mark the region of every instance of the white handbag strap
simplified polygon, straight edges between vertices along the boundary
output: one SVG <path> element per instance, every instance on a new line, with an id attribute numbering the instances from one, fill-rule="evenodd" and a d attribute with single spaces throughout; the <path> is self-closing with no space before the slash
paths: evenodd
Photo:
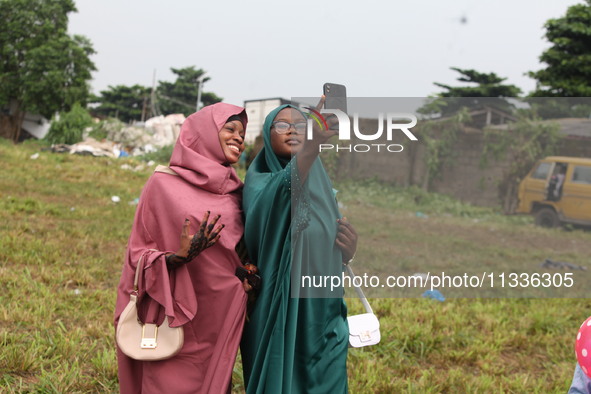
<path id="1" fill-rule="evenodd" d="M 355 276 L 350 266 L 350 264 L 345 264 L 348 273 L 352 280 L 352 283 L 354 287 L 356 292 L 362 303 L 366 312 L 368 313 L 372 313 L 373 315 L 373 311 L 362 290 L 361 287 L 355 285 L 354 280 L 353 280 Z"/>
<path id="2" fill-rule="evenodd" d="M 178 176 L 178 174 L 173 170 L 170 167 L 162 165 L 158 165 L 155 169 L 154 172 L 160 172 L 172 175 Z"/>
<path id="3" fill-rule="evenodd" d="M 142 255 L 139 260 L 136 268 L 134 281 L 133 290 L 133 291 L 137 293 L 139 290 L 138 285 L 140 272 L 142 271 L 143 267 L 143 262 L 145 254 L 142 254 Z"/>
<path id="4" fill-rule="evenodd" d="M 137 293 L 139 292 L 138 284 L 139 282 L 139 277 L 140 273 L 143 269 L 143 265 L 144 259 L 146 253 L 144 252 L 141 256 L 138 262 L 135 273 L 133 291 Z M 149 251 L 157 251 L 159 250 L 153 249 L 149 249 Z"/>

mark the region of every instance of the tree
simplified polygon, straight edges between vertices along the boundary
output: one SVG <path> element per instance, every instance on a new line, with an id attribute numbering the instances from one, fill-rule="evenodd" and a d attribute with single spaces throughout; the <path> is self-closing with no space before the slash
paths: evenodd
<path id="1" fill-rule="evenodd" d="M 159 107 L 163 114 L 182 113 L 187 116 L 196 111 L 198 80 L 205 72 L 203 69 L 197 69 L 193 66 L 180 69 L 171 68 L 172 72 L 178 76 L 174 83 L 163 81 L 159 81 L 158 91 Z M 201 99 L 203 107 L 223 100 L 212 92 L 202 92 Z M 206 82 L 210 79 L 206 77 L 202 82 Z"/>
<path id="2" fill-rule="evenodd" d="M 101 91 L 101 95 L 91 100 L 101 104 L 92 110 L 99 115 L 117 118 L 124 122 L 130 122 L 134 120 L 143 120 L 148 116 L 150 105 L 150 99 L 151 89 L 137 84 L 132 86 L 119 85 L 117 86 L 109 86 L 108 90 Z"/>
<path id="3" fill-rule="evenodd" d="M 435 85 L 444 89 L 444 91 L 437 94 L 435 99 L 430 103 L 422 108 L 420 112 L 430 114 L 439 113 L 443 116 L 450 116 L 454 114 L 463 107 L 476 108 L 484 106 L 491 106 L 508 112 L 511 111 L 512 105 L 504 99 L 520 95 L 521 91 L 517 86 L 501 83 L 507 79 L 502 78 L 493 73 L 482 73 L 472 69 L 463 69 L 452 67 L 450 68 L 462 75 L 456 80 L 470 84 L 473 86 L 462 86 L 454 87 L 440 83 L 434 82 Z"/>
<path id="4" fill-rule="evenodd" d="M 463 82 L 475 84 L 477 86 L 469 86 L 453 87 L 440 83 L 434 82 L 435 85 L 444 88 L 446 92 L 439 93 L 439 97 L 515 97 L 522 93 L 520 89 L 514 85 L 506 85 L 501 83 L 507 79 L 502 78 L 493 73 L 482 73 L 472 69 L 463 69 L 452 67 L 450 69 L 462 74 L 457 80 Z"/>
<path id="5" fill-rule="evenodd" d="M 498 184 L 498 190 L 504 212 L 508 214 L 514 213 L 518 202 L 518 190 L 520 182 L 527 174 L 537 160 L 555 154 L 560 137 L 558 124 L 541 122 L 524 117 L 520 117 L 518 121 L 503 129 L 490 129 L 485 131 L 485 138 L 481 160 L 482 167 L 488 165 L 489 158 L 509 164 L 503 171 L 503 177 Z"/>
<path id="6" fill-rule="evenodd" d="M 529 97 L 525 99 L 530 106 L 532 114 L 541 119 L 570 118 L 586 118 L 591 116 L 591 103 L 587 97 Z"/>
<path id="7" fill-rule="evenodd" d="M 197 70 L 193 66 L 181 69 L 170 68 L 177 77 L 176 82 L 159 81 L 156 99 L 152 102 L 153 96 L 150 88 L 139 85 L 127 86 L 123 85 L 109 86 L 108 90 L 101 91 L 100 96 L 94 96 L 91 101 L 100 104 L 92 111 L 96 114 L 105 116 L 114 117 L 124 122 L 129 122 L 135 120 L 141 120 L 159 114 L 183 113 L 187 116 L 195 111 L 196 105 L 198 80 L 205 72 L 201 69 Z M 205 106 L 221 101 L 220 97 L 210 92 L 202 92 L 201 100 Z M 203 80 L 208 81 L 208 77 Z"/>
<path id="8" fill-rule="evenodd" d="M 89 40 L 83 36 L 67 34 L 68 14 L 76 11 L 74 0 L 0 0 L 0 14 L 2 22 L 0 26 L 0 107 L 7 110 L 6 121 L 0 123 L 7 126 L 1 132 L 18 142 L 20 132 L 25 112 L 37 113 L 49 118 L 57 111 L 67 111 L 76 103 L 85 104 L 89 95 L 89 87 L 88 82 L 95 67 L 89 56 L 95 53 Z"/>
<path id="9" fill-rule="evenodd" d="M 552 46 L 543 52 L 539 59 L 548 66 L 543 69 L 535 72 L 531 71 L 527 75 L 537 80 L 537 87 L 531 96 L 540 97 L 591 97 L 591 0 L 586 0 L 584 4 L 577 4 L 568 8 L 565 16 L 548 20 L 545 24 L 546 32 L 545 36 Z"/>
<path id="10" fill-rule="evenodd" d="M 85 128 L 91 126 L 93 122 L 91 116 L 86 109 L 76 102 L 72 107 L 70 111 L 61 113 L 59 117 L 52 120 L 49 132 L 44 139 L 54 144 L 74 144 L 81 141 Z"/>

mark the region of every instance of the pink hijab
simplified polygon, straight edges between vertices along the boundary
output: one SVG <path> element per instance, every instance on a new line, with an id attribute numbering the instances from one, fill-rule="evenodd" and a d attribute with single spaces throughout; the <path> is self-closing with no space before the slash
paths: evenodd
<path id="1" fill-rule="evenodd" d="M 170 167 L 184 179 L 196 186 L 216 194 L 225 194 L 234 192 L 242 187 L 242 183 L 233 168 L 225 164 L 226 160 L 218 138 L 218 134 L 222 127 L 232 115 L 238 115 L 246 129 L 247 117 L 244 108 L 228 104 L 220 103 L 209 106 L 190 116 L 184 122 L 170 161 Z M 194 129 L 198 132 L 188 132 Z"/>
<path id="2" fill-rule="evenodd" d="M 128 301 L 139 256 L 145 256 L 144 268 L 139 281 L 140 318 L 146 322 L 162 322 L 166 317 L 172 327 L 183 326 L 185 340 L 180 353 L 169 359 L 155 362 L 144 362 L 131 359 L 118 350 L 118 373 L 121 393 L 197 392 L 202 393 L 223 393 L 228 389 L 244 323 L 247 297 L 241 282 L 235 275 L 235 269 L 241 264 L 235 249 L 243 234 L 243 223 L 241 207 L 241 190 L 243 186 L 234 169 L 227 163 L 221 147 L 218 133 L 230 116 L 237 115 L 246 125 L 246 115 L 243 108 L 227 104 L 219 103 L 205 108 L 185 119 L 169 165 L 179 176 L 157 172 L 148 179 L 141 195 L 128 245 L 126 258 L 119 286 L 115 315 L 115 325 Z M 221 215 L 219 223 L 225 226 L 217 243 L 199 254 L 193 261 L 169 272 L 164 257 L 165 253 L 178 251 L 182 225 L 187 217 L 191 223 L 190 234 L 197 232 L 204 213 L 209 210 L 212 216 Z"/>
<path id="3" fill-rule="evenodd" d="M 171 326 L 180 326 L 192 320 L 197 312 L 199 287 L 205 278 L 212 283 L 205 283 L 205 288 L 223 287 L 223 281 L 229 281 L 233 285 L 241 283 L 234 276 L 235 267 L 241 264 L 234 250 L 243 233 L 242 211 L 240 206 L 242 184 L 235 171 L 227 162 L 220 144 L 218 133 L 230 116 L 238 115 L 245 126 L 247 118 L 244 108 L 224 103 L 219 103 L 204 108 L 188 117 L 183 124 L 170 161 L 170 166 L 179 176 L 162 173 L 154 173 L 147 182 L 141 195 L 128 245 L 127 256 L 119 286 L 115 314 L 115 324 L 129 300 L 135 269 L 139 258 L 144 255 L 144 275 L 140 275 L 140 299 L 147 294 L 150 298 L 143 303 L 145 320 L 161 322 L 166 314 Z M 169 272 L 166 267 L 164 254 L 178 250 L 181 227 L 186 217 L 191 221 L 191 233 L 195 233 L 198 229 L 204 213 L 211 210 L 211 217 L 220 214 L 221 218 L 218 224 L 226 224 L 219 240 L 215 245 L 200 254 L 193 262 Z M 154 314 L 159 305 L 164 306 L 157 318 Z"/>

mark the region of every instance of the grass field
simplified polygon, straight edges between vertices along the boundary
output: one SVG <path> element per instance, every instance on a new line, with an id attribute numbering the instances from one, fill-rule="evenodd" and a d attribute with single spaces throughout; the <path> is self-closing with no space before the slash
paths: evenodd
<path id="1" fill-rule="evenodd" d="M 35 142 L 17 146 L 0 139 L 0 353 L 0 392 L 76 393 L 118 391 L 112 321 L 118 279 L 135 208 L 133 204 L 152 169 L 124 170 L 121 164 L 139 165 L 131 159 L 110 159 L 47 153 Z M 476 291 L 468 298 L 447 298 L 443 303 L 425 298 L 378 298 L 370 300 L 381 322 L 382 342 L 374 347 L 350 350 L 348 364 L 351 393 L 379 392 L 445 393 L 466 392 L 567 392 L 575 363 L 573 344 L 578 327 L 591 313 L 591 300 L 582 298 L 480 298 Z M 545 258 L 591 267 L 591 232 L 537 229 L 528 217 L 504 217 L 489 209 L 477 208 L 414 189 L 397 189 L 370 182 L 359 184 L 344 182 L 336 185 L 345 214 L 354 222 L 360 235 L 357 273 L 364 271 L 379 275 L 448 270 L 534 272 Z M 237 362 L 233 379 L 235 392 L 242 392 L 241 367 Z M 350 313 L 362 312 L 359 301 L 349 299 Z M 111 196 L 119 196 L 120 203 L 113 202 Z M 30 159 L 38 151 L 38 159 Z"/>

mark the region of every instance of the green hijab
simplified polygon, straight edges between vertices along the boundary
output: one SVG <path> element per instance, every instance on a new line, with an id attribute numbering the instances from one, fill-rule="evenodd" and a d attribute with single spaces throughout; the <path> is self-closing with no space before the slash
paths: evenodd
<path id="1" fill-rule="evenodd" d="M 277 157 L 271 148 L 271 125 L 278 113 L 285 108 L 298 108 L 284 104 L 267 115 L 263 128 L 264 146 L 252 163 L 246 176 L 243 200 L 245 219 L 245 240 L 250 256 L 261 272 L 263 285 L 249 320 L 246 324 L 241 347 L 244 372 L 247 393 L 263 393 L 276 392 L 287 393 L 314 392 L 347 393 L 346 363 L 348 340 L 348 329 L 346 319 L 346 307 L 342 298 L 341 288 L 323 298 L 300 298 L 292 297 L 304 295 L 309 297 L 311 293 L 301 291 L 299 278 L 303 275 L 340 275 L 342 270 L 340 249 L 334 244 L 337 231 L 337 220 L 340 216 L 330 181 L 319 158 L 313 164 L 305 182 L 301 184 L 297 170 L 297 156 L 286 162 Z"/>

